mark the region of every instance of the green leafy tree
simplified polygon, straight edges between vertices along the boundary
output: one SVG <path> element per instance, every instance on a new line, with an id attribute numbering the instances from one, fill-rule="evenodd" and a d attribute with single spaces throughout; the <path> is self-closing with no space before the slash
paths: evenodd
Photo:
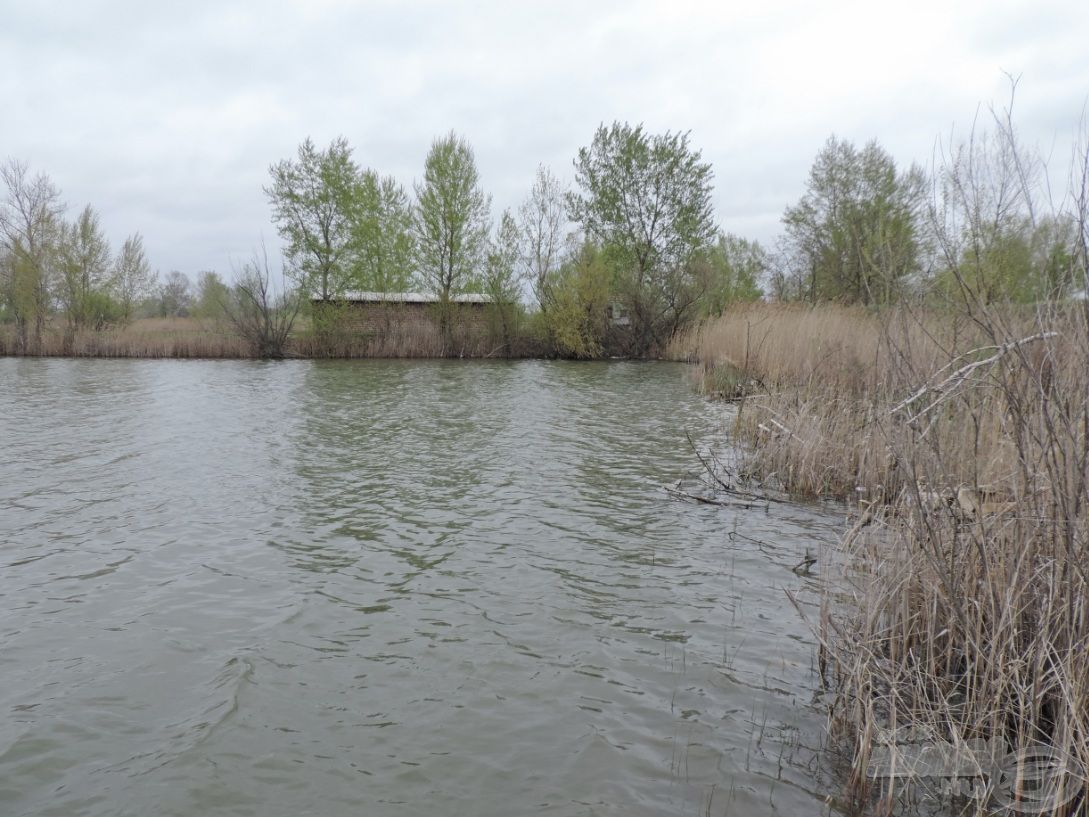
<path id="1" fill-rule="evenodd" d="M 101 328 L 117 317 L 118 310 L 113 306 L 110 291 L 113 283 L 111 257 L 108 242 L 102 232 L 98 215 L 88 204 L 73 223 L 61 225 L 58 250 L 59 274 L 57 284 L 57 297 L 65 312 L 70 331 L 86 327 Z"/>
<path id="2" fill-rule="evenodd" d="M 617 123 L 599 127 L 590 146 L 580 149 L 574 164 L 578 191 L 567 195 L 570 218 L 581 225 L 587 235 L 602 245 L 614 270 L 617 293 L 631 312 L 633 353 L 642 354 L 662 345 L 675 330 L 696 315 L 701 293 L 691 263 L 695 255 L 710 244 L 716 232 L 711 208 L 712 166 L 702 160 L 702 154 L 689 145 L 688 133 L 646 134 L 641 126 Z"/>
<path id="3" fill-rule="evenodd" d="M 11 159 L 0 168 L 0 180 L 6 189 L 6 195 L 0 202 L 0 247 L 3 257 L 0 267 L 0 284 L 5 304 L 16 325 L 16 347 L 19 352 L 26 353 L 41 345 L 42 330 L 50 308 L 50 294 L 63 209 L 59 191 L 45 174 L 31 177 L 26 163 Z"/>
<path id="4" fill-rule="evenodd" d="M 416 201 L 412 223 L 417 266 L 427 288 L 446 302 L 452 294 L 479 288 L 479 275 L 487 244 L 490 197 L 481 189 L 473 151 L 467 142 L 452 132 L 433 143 L 425 163 L 424 180 L 415 185 Z"/>
<path id="5" fill-rule="evenodd" d="M 481 274 L 487 248 L 490 197 L 481 189 L 473 151 L 467 142 L 452 132 L 433 143 L 426 160 L 423 181 L 415 185 L 416 201 L 412 220 L 416 265 L 425 286 L 438 297 L 439 322 L 445 345 L 450 347 L 453 315 L 451 296 L 466 291 L 478 291 L 482 287 Z"/>
<path id="6" fill-rule="evenodd" d="M 272 217 L 279 233 L 286 243 L 284 251 L 292 278 L 305 291 L 324 300 L 330 300 L 343 293 L 351 282 L 354 233 L 352 217 L 353 203 L 358 194 L 359 172 L 352 157 L 352 150 L 345 139 L 337 138 L 324 150 L 319 150 L 309 138 L 299 146 L 296 161 L 285 160 L 270 166 L 271 184 L 264 189 L 272 208 Z"/>
<path id="7" fill-rule="evenodd" d="M 360 176 L 350 206 L 354 271 L 353 280 L 356 287 L 361 290 L 384 292 L 404 292 L 413 288 L 413 271 L 412 211 L 405 188 L 390 177 L 381 177 L 373 170 L 365 170 Z"/>
<path id="8" fill-rule="evenodd" d="M 508 355 L 511 351 L 521 311 L 519 300 L 521 293 L 521 282 L 518 268 L 521 252 L 521 234 L 517 222 L 508 210 L 503 211 L 494 238 L 490 243 L 485 270 L 484 290 L 491 300 L 489 310 L 492 333 Z"/>
<path id="9" fill-rule="evenodd" d="M 159 288 L 159 316 L 164 317 L 187 317 L 192 302 L 191 283 L 186 275 L 178 271 L 171 271 L 165 277 Z"/>
<path id="10" fill-rule="evenodd" d="M 1077 263 L 1079 234 L 1083 225 L 1079 225 L 1073 214 L 1062 213 L 1040 219 L 1033 232 L 1033 254 L 1039 274 L 1038 294 L 1034 296 L 1035 301 L 1045 298 L 1068 297 L 1086 284 L 1084 276 L 1080 275 Z"/>
<path id="11" fill-rule="evenodd" d="M 553 273 L 549 287 L 551 307 L 543 316 L 549 337 L 557 353 L 566 357 L 589 359 L 599 357 L 604 353 L 608 326 L 608 313 L 613 272 L 602 250 L 591 242 L 586 242 Z"/>
<path id="12" fill-rule="evenodd" d="M 142 237 L 138 232 L 126 238 L 116 258 L 112 279 L 113 288 L 120 310 L 122 318 L 126 322 L 132 319 L 138 304 L 152 295 L 155 283 L 155 279 L 144 250 Z"/>
<path id="13" fill-rule="evenodd" d="M 1084 276 L 1078 274 L 1079 236 L 1081 229 L 1077 212 L 1051 209 L 1046 164 L 1038 152 L 1023 145 L 1014 126 L 1012 112 L 1014 82 L 1009 105 L 1002 110 L 991 109 L 991 122 L 988 130 L 973 130 L 965 140 L 943 144 L 930 212 L 930 227 L 936 251 L 934 293 L 974 312 L 992 303 L 1008 301 L 1027 303 L 1069 296 L 1085 286 Z"/>
<path id="14" fill-rule="evenodd" d="M 224 306 L 230 297 L 230 289 L 216 271 L 204 271 L 198 274 L 196 290 L 196 294 L 190 308 L 190 315 L 200 319 L 213 321 L 225 317 Z"/>
<path id="15" fill-rule="evenodd" d="M 767 253 L 760 244 L 729 233 L 720 233 L 715 244 L 699 253 L 693 263 L 696 268 L 695 275 L 703 281 L 701 287 L 704 293 L 701 305 L 703 315 L 718 315 L 732 303 L 758 300 L 762 295 L 760 282 L 770 271 L 770 260 Z"/>
<path id="16" fill-rule="evenodd" d="M 964 294 L 983 304 L 1009 302 L 1025 304 L 1070 296 L 1079 285 L 1075 264 L 1075 225 L 1070 218 L 1052 216 L 1041 218 L 1035 225 L 1030 217 L 1007 221 L 1003 228 L 989 235 L 985 243 L 968 247 L 956 268 L 942 267 L 934 277 L 933 290 L 944 298 L 956 300 Z"/>
<path id="17" fill-rule="evenodd" d="M 819 153 L 810 171 L 805 193 L 799 203 L 787 209 L 783 217 L 797 289 L 809 301 L 831 300 L 867 304 L 889 303 L 898 297 L 911 275 L 918 273 L 922 248 L 920 222 L 926 178 L 917 165 L 899 173 L 892 157 L 873 140 L 861 150 L 832 136 Z"/>

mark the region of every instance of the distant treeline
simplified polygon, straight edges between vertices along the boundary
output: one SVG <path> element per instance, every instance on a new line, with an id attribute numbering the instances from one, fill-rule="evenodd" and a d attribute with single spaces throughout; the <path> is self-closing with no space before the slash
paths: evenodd
<path id="1" fill-rule="evenodd" d="M 303 309 L 305 331 L 336 332 L 339 310 L 320 310 L 351 291 L 428 292 L 443 305 L 462 292 L 489 294 L 496 345 L 508 354 L 519 348 L 572 357 L 657 355 L 677 332 L 735 302 L 762 298 L 886 306 L 909 296 L 950 301 L 969 291 L 988 302 L 1031 302 L 1074 294 L 1079 288 L 1073 262 L 1080 234 L 1075 216 L 1024 192 L 1046 190 L 1046 169 L 1038 157 L 1017 143 L 1011 122 L 944 146 L 930 174 L 916 164 L 902 169 L 876 141 L 860 147 L 833 136 L 817 153 L 802 198 L 783 213 L 784 232 L 771 248 L 724 231 L 714 218 L 711 202 L 713 171 L 686 133 L 648 133 L 641 125 L 603 124 L 573 159 L 574 182 L 569 186 L 541 165 L 522 205 L 493 217 L 490 197 L 481 185 L 472 146 L 454 132 L 432 142 L 421 177 L 408 189 L 395 179 L 360 165 L 344 137 L 321 149 L 307 138 L 293 157 L 271 165 L 266 193 L 283 246 L 289 288 L 284 298 L 266 297 L 265 310 Z M 32 352 L 47 322 L 73 331 L 124 323 L 139 315 L 219 317 L 239 303 L 238 287 L 213 272 L 201 272 L 196 288 L 178 271 L 159 281 L 152 275 L 137 233 L 113 254 L 89 205 L 69 223 L 53 183 L 12 159 L 2 170 L 5 195 L 0 205 L 0 319 L 13 326 L 18 350 Z M 249 289 L 268 283 L 268 266 L 256 262 L 243 269 Z"/>
<path id="2" fill-rule="evenodd" d="M 32 174 L 27 163 L 10 158 L 0 169 L 0 287 L 0 323 L 8 336 L 0 348 L 23 354 L 50 352 L 71 346 L 76 336 L 127 325 L 136 318 L 199 315 L 222 315 L 222 295 L 230 291 L 215 272 L 201 273 L 197 294 L 187 276 L 175 270 L 162 277 L 153 272 L 144 250 L 141 234 L 133 233 L 116 250 L 111 247 L 102 230 L 99 214 L 88 204 L 70 221 L 59 189 L 45 173 Z M 59 333 L 61 346 L 54 342 Z"/>
<path id="3" fill-rule="evenodd" d="M 493 223 L 490 196 L 482 189 L 472 147 L 454 132 L 434 141 L 425 160 L 423 177 L 413 185 L 411 194 L 395 179 L 356 165 L 350 145 L 342 138 L 319 150 L 309 139 L 299 146 L 297 157 L 272 165 L 267 193 L 293 281 L 309 295 L 334 303 L 347 291 L 428 291 L 443 304 L 462 292 L 490 295 L 499 340 L 509 349 L 516 338 L 531 335 L 539 347 L 564 356 L 597 357 L 606 351 L 641 356 L 661 349 L 677 329 L 736 300 L 760 298 L 759 280 L 767 274 L 766 256 L 758 244 L 720 232 L 713 219 L 711 203 L 712 168 L 689 143 L 688 134 L 647 134 L 642 127 L 618 123 L 598 128 L 591 145 L 575 157 L 575 187 L 569 190 L 547 167 L 538 167 L 532 188 L 517 211 L 504 210 Z"/>

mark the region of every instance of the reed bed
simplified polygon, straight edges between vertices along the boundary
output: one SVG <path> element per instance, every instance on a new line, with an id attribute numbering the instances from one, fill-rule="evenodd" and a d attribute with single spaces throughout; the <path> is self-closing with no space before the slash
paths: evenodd
<path id="1" fill-rule="evenodd" d="M 186 318 L 150 318 L 137 320 L 127 325 L 98 331 L 90 330 L 73 331 L 62 325 L 49 326 L 43 333 L 40 342 L 33 345 L 31 355 L 43 356 L 142 358 L 244 358 L 252 356 L 247 344 L 234 332 L 222 325 Z M 17 354 L 14 334 L 10 327 L 0 327 L 0 355 Z"/>
<path id="2" fill-rule="evenodd" d="M 708 391 L 729 383 L 740 403 L 736 431 L 748 477 L 803 495 L 831 495 L 850 500 L 858 515 L 844 542 L 852 567 L 843 592 L 828 593 L 820 621 L 812 623 L 821 643 L 821 673 L 829 689 L 831 734 L 848 762 L 846 795 L 840 807 L 849 813 L 1084 814 L 1089 808 L 1089 513 L 1089 323 L 1084 302 L 1021 309 L 984 307 L 966 315 L 905 307 L 879 314 L 830 306 L 815 308 L 757 305 L 730 313 L 674 342 L 673 356 L 699 361 Z M 981 763 L 977 775 L 957 779 L 889 778 L 870 762 L 891 746 L 951 746 Z M 1047 771 L 1045 784 L 1016 780 L 1020 761 L 1042 751 L 1066 765 Z"/>
<path id="3" fill-rule="evenodd" d="M 861 391 L 866 387 L 866 379 L 874 373 L 871 365 L 879 351 L 880 323 L 874 315 L 861 309 L 833 306 L 812 307 L 800 304 L 758 304 L 739 304 L 720 318 L 707 321 L 676 337 L 667 352 L 667 356 L 702 363 L 704 391 L 713 391 L 720 369 L 735 370 L 771 389 L 814 382 Z"/>
<path id="4" fill-rule="evenodd" d="M 735 440 L 747 449 L 746 474 L 798 496 L 869 500 L 896 497 L 913 478 L 899 449 L 901 427 L 912 412 L 891 412 L 894 405 L 945 368 L 985 358 L 1002 333 L 1013 339 L 1034 335 L 1038 316 L 1033 312 L 1004 314 L 999 330 L 988 331 L 976 322 L 956 313 L 903 307 L 878 313 L 853 307 L 759 304 L 742 306 L 674 338 L 669 356 L 698 363 L 698 386 L 706 393 L 739 401 L 739 411 L 734 430 Z M 1002 368 L 990 367 L 953 401 L 943 401 L 928 436 L 956 472 L 950 475 L 951 484 L 985 483 L 1008 467 L 1009 440 L 1002 427 Z M 1072 309 L 1056 309 L 1047 320 L 1069 321 Z"/>
<path id="5" fill-rule="evenodd" d="M 134 321 L 128 325 L 99 331 L 87 330 L 71 331 L 62 325 L 48 326 L 39 343 L 33 345 L 30 354 L 36 356 L 139 358 L 218 358 L 245 359 L 255 357 L 255 350 L 227 322 L 186 318 L 148 318 Z M 438 326 L 419 322 L 399 326 L 395 324 L 388 331 L 376 332 L 345 330 L 320 332 L 301 320 L 287 343 L 286 356 L 301 358 L 411 358 L 524 356 L 533 352 L 526 339 L 519 339 L 513 350 L 494 340 L 485 330 L 456 327 L 445 343 Z M 13 328 L 0 326 L 0 355 L 18 354 Z"/>

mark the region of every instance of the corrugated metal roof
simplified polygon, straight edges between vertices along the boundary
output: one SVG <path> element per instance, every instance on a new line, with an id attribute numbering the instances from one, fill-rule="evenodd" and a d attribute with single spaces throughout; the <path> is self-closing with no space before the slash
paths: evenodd
<path id="1" fill-rule="evenodd" d="M 440 297 L 431 293 L 409 292 L 384 292 L 350 291 L 336 297 L 334 300 L 365 303 L 439 303 Z M 450 296 L 450 303 L 470 303 L 485 304 L 493 302 L 489 295 L 475 293 L 467 293 Z M 315 295 L 313 300 L 321 300 L 320 296 Z"/>

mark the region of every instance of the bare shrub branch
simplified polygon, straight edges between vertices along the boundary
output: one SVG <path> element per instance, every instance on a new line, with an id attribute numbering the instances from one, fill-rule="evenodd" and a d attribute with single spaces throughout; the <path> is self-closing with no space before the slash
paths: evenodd
<path id="1" fill-rule="evenodd" d="M 301 297 L 298 291 L 286 288 L 286 277 L 282 275 L 281 280 L 284 290 L 278 294 L 272 289 L 272 277 L 268 263 L 267 252 L 263 247 L 237 272 L 237 280 L 222 304 L 223 312 L 238 333 L 249 345 L 255 357 L 269 359 L 282 359 L 286 355 L 288 339 L 301 306 Z"/>

